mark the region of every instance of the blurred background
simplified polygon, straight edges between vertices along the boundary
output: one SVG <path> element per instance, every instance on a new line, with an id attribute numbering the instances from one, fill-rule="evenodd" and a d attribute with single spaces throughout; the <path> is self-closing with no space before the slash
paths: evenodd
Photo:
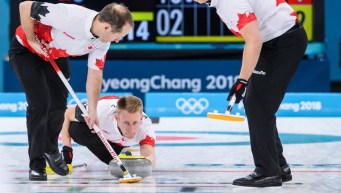
<path id="1" fill-rule="evenodd" d="M 134 29 L 123 39 L 118 44 L 112 43 L 108 53 L 104 71 L 104 76 L 102 89 L 103 95 L 110 94 L 132 94 L 140 97 L 144 100 L 146 111 L 156 117 L 162 116 L 205 116 L 208 111 L 215 109 L 224 110 L 226 103 L 225 98 L 238 75 L 241 63 L 242 50 L 244 45 L 243 40 L 233 35 L 220 20 L 214 9 L 198 4 L 192 0 L 147 0 L 143 1 L 129 0 L 115 0 L 125 4 L 132 11 L 135 24 Z M 309 39 L 309 46 L 294 77 L 288 90 L 295 98 L 285 97 L 289 102 L 281 107 L 279 114 L 286 116 L 308 115 L 319 116 L 337 116 L 341 114 L 334 104 L 340 102 L 331 97 L 339 97 L 337 93 L 341 91 L 341 29 L 340 15 L 341 1 L 329 0 L 288 0 L 298 14 L 306 29 Z M 25 112 L 25 99 L 17 80 L 8 63 L 8 54 L 9 42 L 19 24 L 18 0 L 1 0 L 0 5 L 0 15 L 2 27 L 0 31 L 0 51 L 2 55 L 0 65 L 0 115 L 7 116 L 23 116 Z M 87 66 L 87 56 L 71 58 L 71 85 L 75 91 L 84 97 Z M 45 2 L 78 4 L 98 11 L 113 1 L 107 0 L 96 1 L 90 0 L 47 0 Z M 179 99 L 184 97 L 189 106 L 185 108 Z M 299 109 L 304 114 L 297 114 Z M 239 105 L 242 114 L 243 107 Z"/>

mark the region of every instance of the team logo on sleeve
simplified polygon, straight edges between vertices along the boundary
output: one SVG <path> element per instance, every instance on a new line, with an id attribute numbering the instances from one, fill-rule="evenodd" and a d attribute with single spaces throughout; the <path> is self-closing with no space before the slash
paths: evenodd
<path id="1" fill-rule="evenodd" d="M 47 8 L 47 5 L 42 5 L 45 3 L 41 2 L 34 2 L 32 3 L 31 12 L 31 17 L 38 21 L 42 20 L 41 19 L 41 15 L 42 16 L 46 17 L 46 14 L 50 13 L 49 12 Z"/>

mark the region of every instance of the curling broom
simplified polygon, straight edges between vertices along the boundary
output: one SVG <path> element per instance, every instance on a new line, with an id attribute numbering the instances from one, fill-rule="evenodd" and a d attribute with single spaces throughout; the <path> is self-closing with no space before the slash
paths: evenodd
<path id="1" fill-rule="evenodd" d="M 232 115 L 231 113 L 233 106 L 235 103 L 236 99 L 235 95 L 233 95 L 230 101 L 225 113 L 224 114 L 220 113 L 217 112 L 219 111 L 209 112 L 207 113 L 207 117 L 213 119 L 221 120 L 226 121 L 231 121 L 240 122 L 245 120 L 245 117 L 243 116 L 238 115 L 240 114 Z"/>

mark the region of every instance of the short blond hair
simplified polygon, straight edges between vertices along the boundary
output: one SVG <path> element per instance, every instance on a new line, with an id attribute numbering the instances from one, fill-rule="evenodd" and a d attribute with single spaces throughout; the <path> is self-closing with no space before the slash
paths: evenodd
<path id="1" fill-rule="evenodd" d="M 117 103 L 117 107 L 118 113 L 122 110 L 125 110 L 130 113 L 140 112 L 141 114 L 143 111 L 143 103 L 141 99 L 137 97 L 133 96 L 122 96 L 124 97 L 120 97 Z"/>

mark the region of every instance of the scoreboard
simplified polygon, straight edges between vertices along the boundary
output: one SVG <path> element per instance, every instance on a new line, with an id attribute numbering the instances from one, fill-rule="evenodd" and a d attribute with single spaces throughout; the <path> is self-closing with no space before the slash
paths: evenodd
<path id="1" fill-rule="evenodd" d="M 206 4 L 199 4 L 192 0 L 116 0 L 115 2 L 124 3 L 132 12 L 135 24 L 134 29 L 120 42 L 129 43 L 213 43 L 226 43 L 243 42 L 243 39 L 232 34 L 227 28 L 216 13 L 216 9 L 208 7 Z M 313 40 L 313 34 L 312 30 L 313 22 L 313 0 L 287 0 L 297 12 L 301 21 L 303 21 L 308 34 L 309 41 Z M 98 11 L 111 1 L 102 0 L 102 1 L 90 1 L 77 1 L 81 4 L 83 4 L 87 7 L 94 9 Z M 59 0 L 64 2 L 67 0 Z"/>
<path id="2" fill-rule="evenodd" d="M 122 51 L 137 50 L 141 51 L 148 50 L 153 50 L 153 54 L 161 50 L 176 50 L 180 51 L 199 50 L 215 50 L 219 53 L 219 49 L 229 50 L 233 49 L 242 50 L 243 44 L 243 39 L 236 36 L 231 33 L 220 19 L 215 8 L 211 8 L 204 4 L 199 4 L 192 0 L 114 0 L 114 2 L 121 3 L 127 6 L 132 13 L 135 25 L 128 35 L 121 40 L 119 44 L 111 44 L 110 50 L 116 51 L 116 56 L 123 53 L 117 54 L 117 51 Z M 310 42 L 323 42 L 324 36 L 324 20 L 323 16 L 324 4 L 324 0 L 287 0 L 298 14 L 300 20 L 303 21 Z M 99 11 L 106 5 L 112 2 L 112 0 L 42 0 L 53 3 L 71 3 L 81 5 L 97 11 Z M 16 6 L 11 14 L 18 17 L 14 12 L 18 10 Z M 15 18 L 10 21 L 18 21 Z"/>
<path id="3" fill-rule="evenodd" d="M 129 42 L 144 42 L 167 43 L 200 43 L 204 42 L 208 43 L 221 42 L 239 42 L 243 40 L 235 36 L 226 28 L 223 22 L 221 22 L 219 16 L 216 14 L 215 9 L 210 8 L 204 4 L 199 4 L 191 0 L 156 0 L 150 1 L 153 6 L 141 8 L 144 10 L 131 9 L 136 25 L 134 29 L 127 37 L 124 41 Z M 124 1 L 125 3 L 129 5 L 129 1 Z"/>

